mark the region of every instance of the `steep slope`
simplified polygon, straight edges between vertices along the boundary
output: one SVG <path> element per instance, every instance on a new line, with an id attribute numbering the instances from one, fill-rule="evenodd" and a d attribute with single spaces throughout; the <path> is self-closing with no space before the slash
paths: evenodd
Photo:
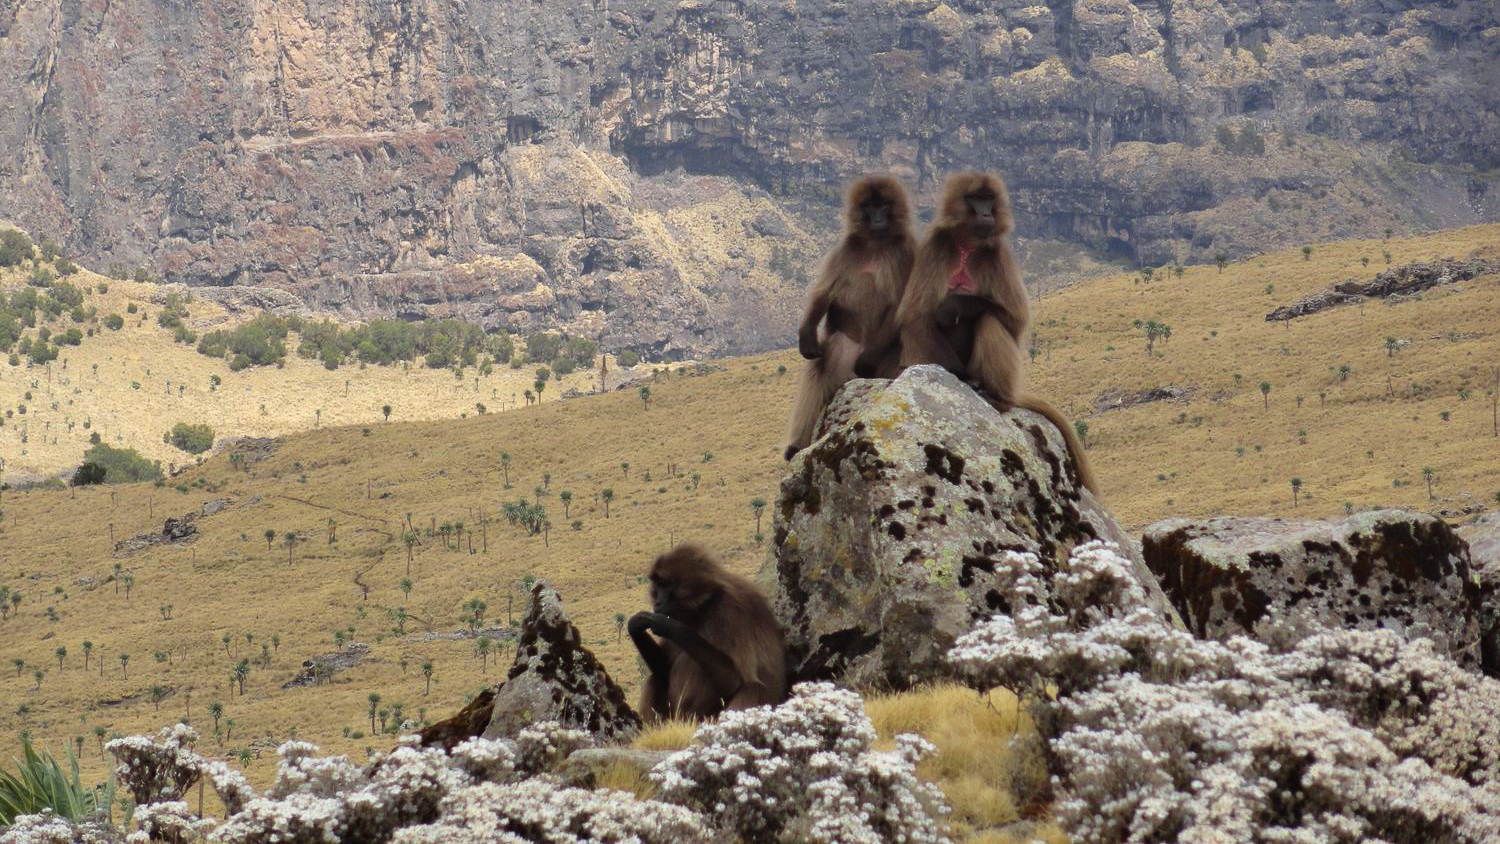
<path id="1" fill-rule="evenodd" d="M 1485 0 L 1156 3 L 1104 0 L 952 5 L 931 0 L 810 0 L 439 3 L 345 0 L 329 5 L 219 0 L 164 9 L 145 0 L 98 3 L 16 0 L 0 8 L 0 78 L 13 81 L 0 121 L 0 195 L 27 229 L 62 240 L 92 266 L 145 266 L 175 282 L 273 285 L 356 315 L 460 310 L 498 324 L 566 326 L 662 358 L 759 350 L 789 342 L 796 273 L 778 273 L 750 236 L 825 229 L 839 180 L 870 169 L 894 170 L 926 194 L 950 169 L 993 167 L 1012 180 L 1022 233 L 1153 265 L 1332 239 L 1494 220 L 1500 112 L 1496 100 L 1500 12 Z M 721 225 L 722 240 L 657 220 L 677 208 Z"/>

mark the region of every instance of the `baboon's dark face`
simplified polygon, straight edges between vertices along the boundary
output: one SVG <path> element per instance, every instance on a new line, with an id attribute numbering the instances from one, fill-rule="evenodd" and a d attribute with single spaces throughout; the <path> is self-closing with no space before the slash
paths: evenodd
<path id="1" fill-rule="evenodd" d="M 891 203 L 883 197 L 876 195 L 867 200 L 862 204 L 861 209 L 866 230 L 875 235 L 885 235 L 890 229 L 892 224 Z"/>
<path id="2" fill-rule="evenodd" d="M 689 622 L 695 620 L 712 595 L 708 584 L 700 582 L 701 578 L 680 578 L 672 576 L 669 566 L 656 565 L 649 576 L 651 601 L 654 612 L 682 621 Z"/>
<path id="3" fill-rule="evenodd" d="M 992 235 L 996 228 L 996 215 L 997 197 L 993 192 L 987 189 L 980 189 L 965 196 L 970 226 L 970 230 L 975 237 L 986 238 Z"/>

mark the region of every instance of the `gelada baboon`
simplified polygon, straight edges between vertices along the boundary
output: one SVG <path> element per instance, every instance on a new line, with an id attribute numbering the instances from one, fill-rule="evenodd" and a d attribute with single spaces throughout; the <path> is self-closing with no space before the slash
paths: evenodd
<path id="1" fill-rule="evenodd" d="M 903 189 L 897 180 L 887 177 L 865 177 L 852 184 L 845 201 L 845 237 L 824 262 L 820 277 L 812 290 L 798 336 L 799 352 L 808 359 L 792 416 L 784 458 L 789 459 L 811 442 L 818 419 L 839 387 L 854 376 L 853 364 L 863 350 L 865 341 L 882 325 L 891 321 L 913 263 L 915 244 L 910 231 L 910 207 Z M 871 367 L 884 377 L 894 377 L 900 363 L 893 349 L 882 358 L 872 358 Z M 826 320 L 826 329 L 820 341 L 818 328 Z"/>
<path id="2" fill-rule="evenodd" d="M 968 171 L 948 180 L 935 224 L 918 252 L 894 321 L 874 336 L 854 366 L 859 375 L 874 375 L 888 349 L 899 340 L 901 365 L 938 364 L 981 387 L 993 405 L 1003 412 L 1018 406 L 1038 412 L 1052 422 L 1064 437 L 1083 485 L 1097 494 L 1099 488 L 1073 428 L 1058 410 L 1042 399 L 1022 394 L 1023 339 L 1029 323 L 1029 308 L 1018 268 L 1004 236 L 1014 227 L 1006 189 L 998 176 Z"/>
<path id="3" fill-rule="evenodd" d="M 704 547 L 684 543 L 657 557 L 648 573 L 653 611 L 637 613 L 628 623 L 629 633 L 649 671 L 641 696 L 640 711 L 647 723 L 672 718 L 705 719 L 727 710 L 780 703 L 786 698 L 785 649 L 781 631 L 765 598 L 749 580 L 729 572 Z"/>

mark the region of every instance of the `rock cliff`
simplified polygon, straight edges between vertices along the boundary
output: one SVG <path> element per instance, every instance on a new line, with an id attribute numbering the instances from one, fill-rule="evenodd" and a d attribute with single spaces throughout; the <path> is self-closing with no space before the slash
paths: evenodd
<path id="1" fill-rule="evenodd" d="M 1493 220 L 1500 150 L 1500 7 L 1485 0 L 1269 0 L 1049 0 L 1048 4 L 867 0 L 561 0 L 545 3 L 207 0 L 187 5 L 131 0 L 9 0 L 0 4 L 1 190 L 7 216 L 97 266 L 147 267 L 170 282 L 277 287 L 351 316 L 458 314 L 508 328 L 561 327 L 658 357 L 747 351 L 790 342 L 794 303 L 843 178 L 871 169 L 890 169 L 925 191 L 958 166 L 996 168 L 1011 180 L 1022 235 L 1087 245 L 1097 253 L 1157 264 L 1346 236 Z"/>

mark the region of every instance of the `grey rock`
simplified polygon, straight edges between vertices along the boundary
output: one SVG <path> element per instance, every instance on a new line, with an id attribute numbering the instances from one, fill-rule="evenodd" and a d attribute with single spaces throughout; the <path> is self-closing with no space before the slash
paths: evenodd
<path id="1" fill-rule="evenodd" d="M 208 516 L 216 514 L 231 504 L 233 499 L 222 497 L 204 502 L 200 509 L 201 516 Z"/>
<path id="2" fill-rule="evenodd" d="M 1458 528 L 1457 533 L 1469 544 L 1471 568 L 1480 585 L 1481 623 L 1482 628 L 1490 631 L 1500 630 L 1500 512 L 1483 515 Z M 1487 665 L 1500 665 L 1500 632 L 1485 638 L 1482 643 L 1492 650 L 1484 657 Z"/>
<path id="3" fill-rule="evenodd" d="M 580 634 L 564 613 L 560 597 L 551 586 L 541 581 L 533 586 L 513 665 L 494 696 L 491 714 L 483 733 L 484 738 L 512 738 L 524 728 L 539 721 L 557 721 L 563 726 L 586 731 L 601 742 L 626 737 L 638 731 L 642 722 L 597 658 L 581 644 Z"/>
<path id="4" fill-rule="evenodd" d="M 1113 541 L 1133 562 L 1155 612 L 1177 624 L 1175 614 L 1128 537 L 1092 494 L 1081 486 L 1060 433 L 1041 416 L 1025 410 L 998 413 L 972 389 L 938 366 L 917 366 L 893 380 L 853 380 L 838 393 L 821 422 L 821 437 L 796 457 L 782 483 L 774 515 L 774 544 L 759 578 L 787 635 L 789 668 L 795 679 L 834 678 L 862 688 L 900 689 L 946 676 L 943 657 L 955 638 L 994 613 L 1011 611 L 992 584 L 1006 551 L 1031 551 L 1051 565 L 1062 564 L 1075 546 L 1094 540 Z"/>
<path id="5" fill-rule="evenodd" d="M 366 660 L 370 654 L 370 646 L 361 642 L 351 642 L 339 650 L 306 660 L 302 664 L 302 670 L 282 686 L 283 689 L 311 686 L 330 681 L 334 674 L 344 671 Z"/>
<path id="6" fill-rule="evenodd" d="M 1465 261 L 1444 259 L 1430 262 L 1417 262 L 1381 272 L 1370 282 L 1348 280 L 1335 285 L 1331 290 L 1310 295 L 1293 304 L 1276 308 L 1265 317 L 1266 321 L 1285 321 L 1335 307 L 1363 302 L 1369 299 L 1379 299 L 1391 304 L 1407 301 L 1420 292 L 1440 286 L 1470 280 L 1478 276 L 1500 272 L 1500 263 L 1476 259 Z"/>
<path id="7" fill-rule="evenodd" d="M 1110 389 L 1099 394 L 1094 401 L 1094 409 L 1096 414 L 1150 403 L 1166 401 L 1180 403 L 1188 403 L 1199 388 L 1195 386 L 1180 387 L 1174 386 L 1161 386 L 1146 390 L 1129 392 L 1119 389 Z"/>
<path id="8" fill-rule="evenodd" d="M 1495 658 L 1500 630 L 1485 621 L 1480 585 L 1473 572 L 1469 546 L 1444 522 L 1436 517 L 1393 510 L 1363 512 L 1337 522 L 1222 517 L 1203 521 L 1172 519 L 1148 527 L 1142 540 L 1145 559 L 1189 627 L 1196 635 L 1220 638 L 1243 633 L 1276 644 L 1289 644 L 1315 628 L 1390 629 L 1407 638 L 1425 637 L 1463 666 L 1500 674 Z"/>
<path id="9" fill-rule="evenodd" d="M 190 512 L 179 518 L 169 518 L 164 521 L 163 529 L 159 532 L 141 534 L 117 541 L 114 547 L 114 557 L 123 557 L 156 545 L 189 542 L 196 538 L 198 531 L 196 523 L 198 513 Z"/>

